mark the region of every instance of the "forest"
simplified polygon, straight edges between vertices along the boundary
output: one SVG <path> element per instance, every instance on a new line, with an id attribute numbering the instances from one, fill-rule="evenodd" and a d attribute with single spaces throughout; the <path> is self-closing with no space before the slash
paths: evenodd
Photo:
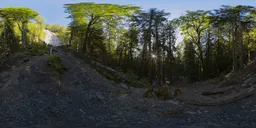
<path id="1" fill-rule="evenodd" d="M 106 4 L 88 3 L 77 3 L 73 4 L 64 4 L 65 13 L 71 21 L 67 26 L 63 26 L 56 24 L 46 24 L 44 19 L 37 11 L 24 7 L 8 7 L 0 9 L 0 57 L 3 57 L 15 51 L 27 49 L 36 45 L 44 45 L 43 41 L 45 34 L 44 29 L 47 29 L 57 34 L 63 44 L 68 46 L 71 51 L 80 53 L 102 64 L 109 66 L 118 71 L 132 75 L 135 79 L 145 81 L 151 84 L 163 85 L 168 84 L 174 84 L 178 82 L 193 83 L 227 75 L 227 74 L 241 70 L 256 57 L 255 51 L 256 49 L 256 8 L 252 6 L 241 5 L 235 6 L 224 5 L 217 9 L 211 10 L 205 10 L 187 11 L 184 15 L 174 19 L 170 19 L 171 12 L 166 12 L 160 9 L 154 8 L 147 10 L 142 10 L 139 6 L 127 5 Z M 178 36 L 182 36 L 183 40 L 177 43 Z"/>

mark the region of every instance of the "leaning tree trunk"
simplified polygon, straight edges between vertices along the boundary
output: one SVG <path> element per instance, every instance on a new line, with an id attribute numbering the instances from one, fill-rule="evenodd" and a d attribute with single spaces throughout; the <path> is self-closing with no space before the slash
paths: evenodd
<path id="1" fill-rule="evenodd" d="M 82 46 L 82 52 L 83 54 L 86 53 L 87 47 L 88 43 L 87 45 L 88 41 L 89 35 L 91 28 L 93 20 L 91 20 L 88 25 L 86 29 L 85 35 L 84 42 Z"/>

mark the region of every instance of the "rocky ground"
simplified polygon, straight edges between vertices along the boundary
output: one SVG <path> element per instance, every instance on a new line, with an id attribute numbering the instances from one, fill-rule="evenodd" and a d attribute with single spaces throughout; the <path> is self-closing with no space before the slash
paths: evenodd
<path id="1" fill-rule="evenodd" d="M 108 80 L 91 68 L 81 60 L 68 53 L 58 50 L 60 52 L 55 52 L 61 59 L 67 70 L 60 78 L 55 78 L 51 76 L 51 70 L 47 64 L 48 55 L 22 58 L 19 64 L 0 74 L 0 127 L 36 127 L 40 128 L 47 127 L 57 127 L 55 126 L 65 127 L 128 127 L 138 128 L 145 127 L 158 127 L 162 128 L 169 127 L 175 128 L 176 127 L 203 127 L 201 128 L 210 127 L 244 127 L 256 127 L 256 96 L 251 96 L 241 100 L 224 105 L 218 106 L 209 106 L 193 105 L 188 102 L 183 102 L 173 99 L 174 100 L 161 101 L 143 98 L 143 93 L 147 90 L 143 89 L 126 88 L 126 86 L 115 83 Z M 182 94 L 176 98 L 185 97 L 186 90 L 184 88 Z"/>

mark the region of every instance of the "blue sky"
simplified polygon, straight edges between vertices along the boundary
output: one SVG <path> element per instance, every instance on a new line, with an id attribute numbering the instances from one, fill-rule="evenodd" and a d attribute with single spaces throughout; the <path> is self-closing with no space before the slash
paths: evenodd
<path id="1" fill-rule="evenodd" d="M 171 13 L 171 18 L 175 18 L 180 16 L 185 13 L 186 10 L 198 10 L 196 9 L 210 10 L 219 8 L 222 5 L 247 5 L 256 6 L 256 0 L 0 0 L 0 8 L 6 7 L 9 6 L 23 6 L 31 8 L 39 12 L 42 16 L 46 18 L 46 23 L 55 24 L 67 25 L 70 21 L 71 20 L 64 18 L 68 15 L 64 13 L 63 4 L 69 3 L 84 2 L 106 3 L 123 4 L 131 4 L 139 6 L 143 9 L 156 8 L 165 10 L 167 12 Z"/>

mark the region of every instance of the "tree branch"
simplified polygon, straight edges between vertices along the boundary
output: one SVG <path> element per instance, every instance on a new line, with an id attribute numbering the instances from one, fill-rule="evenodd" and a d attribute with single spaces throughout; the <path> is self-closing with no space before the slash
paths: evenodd
<path id="1" fill-rule="evenodd" d="M 22 28 L 20 26 L 18 22 L 17 24 L 18 26 L 20 31 L 23 32 Z"/>

